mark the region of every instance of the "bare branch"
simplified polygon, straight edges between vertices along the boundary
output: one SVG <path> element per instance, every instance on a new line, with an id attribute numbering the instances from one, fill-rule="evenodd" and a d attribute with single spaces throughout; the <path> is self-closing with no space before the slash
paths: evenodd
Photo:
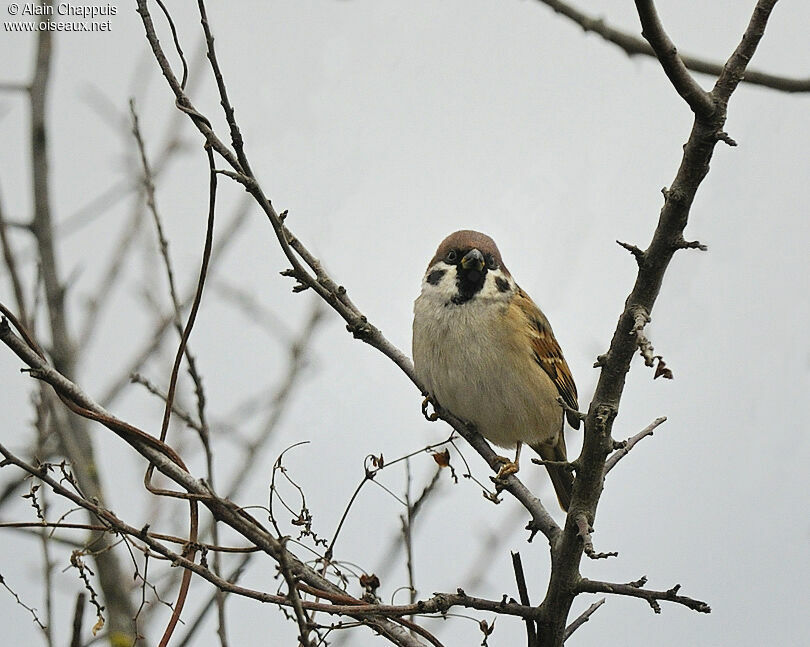
<path id="1" fill-rule="evenodd" d="M 590 616 L 594 613 L 606 602 L 606 598 L 602 598 L 591 605 L 565 628 L 564 640 L 567 640 L 571 635 L 575 631 L 590 619 Z"/>
<path id="2" fill-rule="evenodd" d="M 619 245 L 631 253 L 634 257 L 638 265 L 640 266 L 644 263 L 645 259 L 645 255 L 643 251 L 636 246 L 622 241 L 616 240 Z"/>
<path id="3" fill-rule="evenodd" d="M 4 577 L 0 573 L 0 585 L 7 590 L 9 594 L 13 597 L 17 605 L 18 605 L 27 611 L 31 615 L 33 620 L 44 633 L 47 629 L 38 616 L 35 608 L 31 607 L 24 603 L 16 592 L 9 586 Z"/>
<path id="4" fill-rule="evenodd" d="M 530 606 L 530 600 L 529 596 L 521 559 L 520 554 L 516 552 L 511 553 L 516 582 L 518 590 L 519 599 L 522 605 Z M 533 647 L 536 643 L 536 626 L 534 620 L 526 618 L 525 621 L 527 633 L 527 647 Z"/>
<path id="5" fill-rule="evenodd" d="M 580 465 L 574 485 L 571 507 L 561 539 L 556 548 L 556 559 L 543 607 L 544 613 L 538 622 L 541 647 L 560 645 L 564 637 L 565 623 L 579 578 L 579 565 L 586 546 L 582 536 L 590 532 L 589 522 L 594 519 L 603 487 L 605 459 L 613 448 L 611 432 L 625 385 L 625 376 L 638 345 L 635 331 L 638 323 L 637 315 L 649 316 L 659 294 L 665 273 L 688 222 L 690 209 L 698 189 L 709 170 L 709 163 L 726 119 L 726 100 L 734 89 L 756 47 L 774 2 L 760 0 L 751 21 L 752 25 L 727 65 L 730 69 L 720 77 L 725 81 L 713 91 L 718 106 L 709 119 L 695 117 L 691 134 L 684 148 L 682 162 L 666 196 L 652 240 L 645 253 L 645 263 L 639 267 L 636 282 L 627 298 L 608 351 L 600 359 L 600 374 L 586 420 L 583 447 L 578 461 Z"/>
<path id="6" fill-rule="evenodd" d="M 678 93 L 689 105 L 693 112 L 700 118 L 707 118 L 716 110 L 713 97 L 699 86 L 689 72 L 678 54 L 675 46 L 666 33 L 657 13 L 653 0 L 637 0 L 635 2 L 642 27 L 642 35 L 650 44 L 668 77 Z"/>
<path id="7" fill-rule="evenodd" d="M 193 499 L 201 501 L 219 519 L 278 561 L 280 551 L 287 550 L 257 520 L 231 502 L 215 495 L 209 485 L 188 473 L 176 453 L 158 439 L 110 415 L 84 393 L 80 388 L 53 369 L 24 341 L 11 332 L 7 320 L 0 321 L 0 340 L 32 368 L 32 375 L 51 384 L 65 401 L 75 406 L 74 412 L 102 423 L 117 434 L 166 476 L 183 487 Z M 201 575 L 221 588 L 266 601 L 282 604 L 288 602 L 286 597 L 255 594 L 239 587 L 231 586 L 218 576 L 185 555 L 177 555 L 138 530 L 127 526 L 108 510 L 77 495 L 16 457 L 0 444 L 0 451 L 6 458 L 6 463 L 13 464 L 36 474 L 61 496 L 68 498 L 123 532 L 134 535 L 162 555 L 169 557 L 189 571 Z M 385 609 L 378 613 L 378 605 L 368 605 L 369 616 L 363 615 L 363 620 L 398 645 L 414 646 L 423 644 L 380 615 L 385 615 Z M 290 571 L 297 578 L 316 590 L 319 597 L 326 597 L 330 592 L 341 596 L 345 595 L 339 588 L 293 556 L 288 555 Z M 333 613 L 344 612 L 329 605 L 320 605 Z M 173 616 L 175 623 L 180 603 L 178 599 Z M 422 613 L 408 608 L 405 613 Z M 325 610 L 310 604 L 307 608 Z M 351 609 L 350 615 L 355 616 L 355 610 Z"/>
<path id="8" fill-rule="evenodd" d="M 558 0 L 538 0 L 556 12 L 565 16 L 580 26 L 584 31 L 597 34 L 605 40 L 621 48 L 629 56 L 642 55 L 652 57 L 656 56 L 651 46 L 644 39 L 612 27 L 602 19 L 589 16 L 569 3 Z M 757 85 L 784 92 L 793 93 L 810 92 L 810 78 L 792 78 L 746 68 L 743 81 L 748 84 Z M 723 64 L 706 60 L 692 55 L 681 54 L 681 58 L 685 66 L 690 70 L 717 78 L 723 71 Z"/>
<path id="9" fill-rule="evenodd" d="M 55 367 L 64 375 L 72 376 L 76 365 L 75 349 L 69 330 L 65 300 L 66 286 L 60 273 L 51 206 L 47 106 L 52 54 L 52 31 L 40 30 L 37 34 L 36 59 L 29 95 L 31 111 L 31 160 L 34 209 L 31 230 L 35 237 L 50 327 L 51 356 Z M 98 465 L 95 460 L 92 441 L 84 421 L 78 417 L 67 417 L 67 425 L 56 425 L 55 429 L 66 454 L 75 468 L 83 491 L 101 501 L 105 499 Z M 121 590 L 120 583 L 124 578 L 116 554 L 111 551 L 101 550 L 95 556 L 99 578 L 110 620 L 110 630 L 134 639 L 132 621 L 134 611 L 128 598 Z M 49 8 L 53 11 L 52 2 L 48 2 Z M 34 308 L 28 313 L 33 316 Z"/>
<path id="10" fill-rule="evenodd" d="M 667 417 L 659 417 L 637 434 L 626 440 L 619 443 L 616 451 L 605 461 L 604 471 L 605 475 L 625 456 L 630 452 L 630 451 L 639 441 L 648 436 L 652 436 L 655 429 L 666 421 Z"/>
<path id="11" fill-rule="evenodd" d="M 722 105 L 726 105 L 731 95 L 743 79 L 750 80 L 751 73 L 745 71 L 763 35 L 768 20 L 777 0 L 759 0 L 757 4 L 741 41 L 733 53 L 726 62 L 719 76 L 711 93 Z"/>
<path id="12" fill-rule="evenodd" d="M 657 614 L 662 612 L 658 601 L 662 600 L 676 603 L 701 613 L 710 613 L 711 609 L 709 605 L 702 601 L 679 595 L 680 585 L 676 585 L 667 591 L 655 591 L 642 588 L 646 581 L 646 577 L 639 581 L 626 584 L 621 584 L 590 580 L 583 578 L 575 589 L 579 592 L 586 593 L 606 593 L 634 597 L 646 600 Z"/>

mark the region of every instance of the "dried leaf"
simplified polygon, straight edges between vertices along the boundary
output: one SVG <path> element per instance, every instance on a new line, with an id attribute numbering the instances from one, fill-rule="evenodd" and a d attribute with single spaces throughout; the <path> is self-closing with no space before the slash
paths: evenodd
<path id="1" fill-rule="evenodd" d="M 450 467 L 450 454 L 449 449 L 446 449 L 442 452 L 434 452 L 431 454 L 435 462 L 441 467 Z"/>
<path id="2" fill-rule="evenodd" d="M 93 625 L 92 632 L 93 636 L 95 636 L 103 627 L 105 623 L 103 616 L 99 615 L 97 621 L 94 626 Z"/>
<path id="3" fill-rule="evenodd" d="M 488 624 L 487 621 L 482 619 L 479 623 L 479 627 L 481 630 L 484 636 L 483 642 L 481 643 L 482 647 L 487 647 L 487 639 L 494 631 L 495 619 L 491 625 Z"/>

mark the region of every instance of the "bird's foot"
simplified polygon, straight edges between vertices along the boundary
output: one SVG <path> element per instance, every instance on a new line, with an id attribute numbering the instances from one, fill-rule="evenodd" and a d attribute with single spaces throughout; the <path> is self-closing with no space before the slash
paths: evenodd
<path id="1" fill-rule="evenodd" d="M 513 461 L 506 457 L 501 456 L 497 456 L 495 460 L 502 465 L 497 475 L 496 479 L 502 479 L 519 471 L 519 465 L 517 462 Z"/>
<path id="2" fill-rule="evenodd" d="M 428 421 L 433 422 L 439 419 L 438 413 L 434 409 L 434 412 L 429 414 L 428 411 L 428 407 L 430 404 L 434 404 L 430 396 L 426 396 L 423 401 L 421 408 L 423 415 Z"/>

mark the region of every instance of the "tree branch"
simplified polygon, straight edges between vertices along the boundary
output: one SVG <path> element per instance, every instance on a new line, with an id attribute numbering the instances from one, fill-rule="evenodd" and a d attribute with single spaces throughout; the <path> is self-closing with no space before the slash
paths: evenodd
<path id="1" fill-rule="evenodd" d="M 616 451 L 605 461 L 604 471 L 605 475 L 623 458 L 627 455 L 630 451 L 639 441 L 648 436 L 652 436 L 655 429 L 666 421 L 667 417 L 659 417 L 637 434 L 626 440 L 619 443 Z"/>
<path id="2" fill-rule="evenodd" d="M 629 56 L 644 56 L 655 57 L 656 55 L 649 43 L 643 39 L 610 26 L 601 18 L 595 18 L 584 13 L 569 3 L 558 0 L 536 0 L 548 6 L 557 13 L 565 16 L 577 24 L 586 32 L 590 32 L 619 47 Z M 746 84 L 757 85 L 782 92 L 795 93 L 810 92 L 810 78 L 792 78 L 751 69 L 747 69 L 743 80 Z M 683 53 L 681 59 L 686 67 L 695 72 L 708 75 L 717 78 L 723 70 L 723 64 Z"/>
<path id="3" fill-rule="evenodd" d="M 691 75 L 678 54 L 675 46 L 666 33 L 657 13 L 653 0 L 636 0 L 637 11 L 642 25 L 642 35 L 650 44 L 668 77 L 678 93 L 689 105 L 692 110 L 698 117 L 707 118 L 712 114 L 715 108 L 714 101 L 711 95 L 700 87 Z"/>
<path id="4" fill-rule="evenodd" d="M 583 578 L 576 588 L 577 592 L 588 593 L 606 593 L 634 597 L 646 600 L 657 614 L 661 613 L 661 608 L 657 601 L 662 600 L 676 603 L 701 613 L 710 613 L 711 609 L 709 605 L 702 601 L 679 595 L 680 585 L 676 585 L 667 591 L 655 591 L 642 588 L 646 582 L 646 577 L 638 581 L 626 584 L 621 584 L 590 580 Z"/>
<path id="5" fill-rule="evenodd" d="M 649 315 L 657 299 L 666 270 L 683 237 L 691 206 L 700 185 L 708 172 L 713 151 L 726 119 L 727 100 L 722 98 L 733 91 L 756 47 L 774 2 L 759 0 L 748 31 L 727 65 L 722 78 L 727 79 L 713 90 L 717 108 L 708 119 L 696 115 L 688 141 L 685 145 L 681 163 L 671 187 L 665 194 L 665 201 L 651 242 L 644 254 L 644 263 L 640 265 L 634 287 L 627 298 L 608 351 L 600 359 L 600 375 L 585 423 L 583 448 L 577 462 L 580 466 L 574 485 L 572 501 L 561 538 L 553 548 L 553 568 L 545 600 L 541 606 L 543 613 L 539 623 L 540 647 L 561 645 L 564 639 L 566 618 L 580 582 L 579 565 L 585 546 L 580 528 L 583 518 L 589 525 L 593 525 L 604 482 L 606 456 L 613 450 L 612 425 L 617 413 L 631 361 L 637 347 L 636 337 L 633 333 L 639 308 Z"/>
<path id="6" fill-rule="evenodd" d="M 571 635 L 575 631 L 589 620 L 591 615 L 597 611 L 605 602 L 606 598 L 602 598 L 590 606 L 565 628 L 564 640 L 567 640 Z"/>

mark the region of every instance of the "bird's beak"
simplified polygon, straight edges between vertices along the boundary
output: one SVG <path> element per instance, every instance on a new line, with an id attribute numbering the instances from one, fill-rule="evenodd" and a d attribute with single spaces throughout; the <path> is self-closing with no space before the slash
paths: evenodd
<path id="1" fill-rule="evenodd" d="M 485 267 L 485 261 L 481 252 L 477 249 L 473 248 L 461 259 L 461 267 L 465 270 L 475 270 L 480 272 Z"/>

